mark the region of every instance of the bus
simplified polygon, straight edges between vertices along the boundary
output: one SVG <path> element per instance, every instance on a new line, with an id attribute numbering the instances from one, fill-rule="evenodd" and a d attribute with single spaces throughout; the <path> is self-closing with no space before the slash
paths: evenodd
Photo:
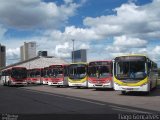
<path id="1" fill-rule="evenodd" d="M 112 61 L 91 61 L 93 62 L 89 62 L 88 67 L 88 87 L 91 88 L 101 89 L 102 88 L 113 88 L 112 69 Z"/>
<path id="2" fill-rule="evenodd" d="M 120 56 L 115 58 L 113 61 L 113 69 L 114 85 L 114 89 L 122 92 L 122 94 L 126 94 L 126 92 L 131 91 L 137 91 L 144 92 L 148 94 L 153 88 L 157 86 L 158 73 L 157 72 L 157 64 L 144 55 L 123 55 L 125 56 Z"/>
<path id="3" fill-rule="evenodd" d="M 59 87 L 62 86 L 68 86 L 68 68 L 67 70 L 68 66 L 67 68 L 68 65 L 51 65 L 50 67 L 49 65 L 50 73 L 50 78 L 48 82 L 48 85 L 51 85 Z"/>
<path id="4" fill-rule="evenodd" d="M 36 68 L 32 69 L 29 69 L 28 73 L 29 72 L 28 78 L 29 76 L 28 81 L 29 79 L 32 84 L 42 84 L 41 76 L 42 74 L 42 68 Z"/>
<path id="5" fill-rule="evenodd" d="M 3 85 L 11 86 L 18 85 L 27 85 L 27 69 L 24 67 L 11 67 L 13 68 L 9 68 L 2 71 L 2 77 Z"/>
<path id="6" fill-rule="evenodd" d="M 49 72 L 49 67 L 45 67 L 44 69 L 43 67 L 42 74 L 42 81 L 44 85 L 48 85 L 48 82 L 50 78 L 49 75 L 50 70 Z"/>
<path id="7" fill-rule="evenodd" d="M 83 63 L 84 62 L 80 63 L 73 63 L 68 66 L 68 72 L 69 70 L 68 77 L 68 82 L 69 86 L 74 87 L 80 88 L 81 87 L 88 87 L 88 82 L 87 78 L 88 80 L 87 75 L 87 63 Z"/>

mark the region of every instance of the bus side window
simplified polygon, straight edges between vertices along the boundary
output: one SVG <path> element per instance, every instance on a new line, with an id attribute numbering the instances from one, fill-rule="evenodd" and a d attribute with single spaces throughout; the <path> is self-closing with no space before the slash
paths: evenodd
<path id="1" fill-rule="evenodd" d="M 150 71 L 151 67 L 151 62 L 148 62 L 148 68 Z"/>
<path id="2" fill-rule="evenodd" d="M 148 73 L 149 75 L 152 70 L 152 64 L 150 60 L 148 63 Z"/>

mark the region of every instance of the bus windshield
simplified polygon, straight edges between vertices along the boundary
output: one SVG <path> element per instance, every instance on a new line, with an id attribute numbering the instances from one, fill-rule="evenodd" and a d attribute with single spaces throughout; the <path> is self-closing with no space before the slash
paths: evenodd
<path id="1" fill-rule="evenodd" d="M 130 61 L 116 61 L 115 64 L 115 68 L 114 73 L 115 71 L 115 76 L 120 80 L 131 81 L 135 81 L 140 80 L 145 78 L 147 74 L 145 65 L 145 61 L 141 61 L 134 60 Z"/>
<path id="2" fill-rule="evenodd" d="M 94 77 L 103 78 L 111 76 L 110 75 L 110 70 L 109 66 L 90 66 L 88 69 L 88 73 L 89 77 Z"/>
<path id="3" fill-rule="evenodd" d="M 11 77 L 18 79 L 25 78 L 27 77 L 27 70 L 24 68 L 17 68 L 19 69 L 13 68 L 11 73 Z"/>
<path id="4" fill-rule="evenodd" d="M 35 76 L 40 76 L 41 74 L 40 70 L 35 70 Z"/>
<path id="5" fill-rule="evenodd" d="M 69 78 L 72 79 L 82 79 L 86 77 L 87 69 L 86 70 L 87 66 L 83 64 L 72 64 L 74 65 L 70 65 L 69 68 Z"/>
<path id="6" fill-rule="evenodd" d="M 44 78 L 48 78 L 50 71 L 46 69 L 44 69 L 43 72 L 43 76 Z"/>
<path id="7" fill-rule="evenodd" d="M 50 76 L 53 77 L 63 77 L 63 68 L 53 68 L 52 70 L 51 68 Z"/>

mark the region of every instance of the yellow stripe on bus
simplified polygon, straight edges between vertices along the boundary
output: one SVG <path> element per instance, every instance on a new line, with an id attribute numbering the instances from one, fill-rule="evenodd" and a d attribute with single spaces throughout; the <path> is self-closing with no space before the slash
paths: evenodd
<path id="1" fill-rule="evenodd" d="M 125 83 L 119 80 L 114 77 L 114 82 L 122 86 L 140 86 L 144 84 L 148 83 L 148 77 L 147 77 L 144 79 L 136 83 Z"/>
<path id="2" fill-rule="evenodd" d="M 79 80 L 73 80 L 69 78 L 68 79 L 69 82 L 74 83 L 85 83 L 83 82 L 87 81 L 87 77 L 84 78 Z"/>

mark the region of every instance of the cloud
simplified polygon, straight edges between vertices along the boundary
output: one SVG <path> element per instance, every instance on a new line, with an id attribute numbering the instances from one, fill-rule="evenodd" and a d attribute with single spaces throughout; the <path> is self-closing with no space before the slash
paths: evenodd
<path id="1" fill-rule="evenodd" d="M 152 3 L 141 6 L 138 6 L 131 2 L 124 4 L 121 5 L 121 6 L 114 9 L 112 10 L 115 11 L 115 14 L 111 15 L 101 16 L 95 18 L 91 17 L 86 17 L 83 21 L 84 25 L 85 25 L 91 28 L 98 34 L 96 35 L 100 35 L 104 37 L 111 36 L 120 36 L 124 35 L 133 37 L 145 39 L 147 38 L 148 40 L 148 37 L 153 39 L 154 36 L 159 36 L 160 26 L 159 27 L 160 21 L 160 11 L 159 7 L 160 3 L 160 0 L 153 0 L 153 2 Z"/>
<path id="2" fill-rule="evenodd" d="M 7 32 L 7 29 L 5 28 L 0 24 L 0 38 L 3 38 L 5 33 Z"/>
<path id="3" fill-rule="evenodd" d="M 55 2 L 47 2 L 49 3 L 44 2 L 41 0 L 16 0 L 8 2 L 9 1 L 4 0 L 0 0 L 1 4 L 0 5 L 0 23 L 10 28 L 26 29 L 39 28 L 55 28 L 59 27 L 65 23 L 68 19 L 70 17 L 74 15 L 77 8 L 81 6 L 80 5 L 72 2 L 71 0 L 65 0 L 65 3 L 61 5 L 58 6 Z"/>
<path id="4" fill-rule="evenodd" d="M 8 65 L 14 63 L 18 61 L 20 61 L 20 49 L 18 48 L 14 48 L 12 49 L 10 48 L 6 50 L 6 55 L 7 59 L 6 64 Z"/>
<path id="5" fill-rule="evenodd" d="M 119 53 L 136 53 L 134 52 L 138 53 L 137 49 L 139 49 L 139 53 L 146 52 L 147 44 L 148 42 L 145 40 L 140 39 L 138 38 L 134 38 L 128 37 L 123 35 L 123 36 L 114 37 L 113 40 L 114 40 L 112 45 L 108 45 L 105 49 L 108 53 L 114 53 L 112 54 Z"/>
<path id="6" fill-rule="evenodd" d="M 63 35 L 69 37 L 67 38 L 73 39 L 73 38 L 79 41 L 83 41 L 94 40 L 100 39 L 100 36 L 97 35 L 94 30 L 91 29 L 77 28 L 74 26 L 68 26 L 70 27 L 66 27 L 64 32 Z"/>
<path id="7" fill-rule="evenodd" d="M 115 46 L 118 46 L 130 48 L 139 48 L 146 47 L 148 42 L 145 40 L 144 40 L 137 38 L 133 38 L 125 36 L 121 36 L 113 38 L 116 40 L 113 42 L 114 47 Z"/>
<path id="8" fill-rule="evenodd" d="M 90 49 L 90 45 L 88 44 L 82 43 L 79 48 L 80 49 Z"/>
<path id="9" fill-rule="evenodd" d="M 10 48 L 6 50 L 6 52 L 7 56 L 19 56 L 20 50 L 19 48 L 12 49 Z M 17 59 L 14 57 L 12 58 L 9 59 Z"/>
<path id="10" fill-rule="evenodd" d="M 155 62 L 160 63 L 160 46 L 158 45 L 156 46 L 152 49 L 149 51 L 148 52 L 149 57 Z"/>
<path id="11" fill-rule="evenodd" d="M 56 45 L 55 51 L 55 55 L 59 56 L 57 57 L 67 58 L 71 56 L 70 52 L 68 51 L 69 49 L 69 43 L 67 42 L 63 43 L 65 44 L 60 45 Z"/>
<path id="12" fill-rule="evenodd" d="M 126 52 L 127 50 L 127 48 L 120 47 L 114 46 L 108 46 L 104 49 L 109 53 L 117 53 Z"/>

